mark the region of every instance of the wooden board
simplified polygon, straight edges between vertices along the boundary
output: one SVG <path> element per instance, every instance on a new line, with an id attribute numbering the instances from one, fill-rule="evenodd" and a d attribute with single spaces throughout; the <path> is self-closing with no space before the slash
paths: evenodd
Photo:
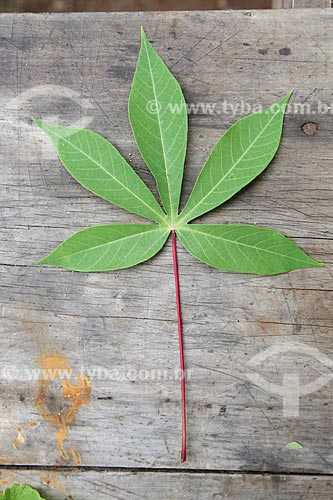
<path id="1" fill-rule="evenodd" d="M 327 8 L 331 7 L 331 0 L 272 0 L 272 8 L 278 9 L 282 8 L 286 9 L 305 8 Z"/>
<path id="2" fill-rule="evenodd" d="M 293 87 L 293 107 L 287 115 L 280 150 L 268 170 L 230 202 L 204 217 L 203 221 L 259 224 L 283 232 L 316 258 L 328 264 L 332 261 L 332 196 L 333 192 L 332 111 L 321 113 L 318 104 L 329 106 L 332 100 L 332 10 L 169 13 L 1 15 L 0 75 L 1 95 L 1 237 L 1 399 L 0 404 L 1 462 L 13 466 L 114 467 L 179 469 L 181 429 L 177 331 L 170 243 L 155 259 L 139 267 L 115 273 L 79 274 L 33 264 L 74 231 L 89 225 L 140 220 L 91 195 L 73 181 L 63 169 L 45 138 L 31 121 L 32 116 L 59 123 L 86 125 L 111 140 L 156 193 L 155 187 L 134 144 L 127 117 L 127 101 L 139 47 L 139 29 L 142 24 L 154 45 L 181 83 L 188 104 L 216 105 L 212 115 L 201 108 L 189 116 L 189 145 L 184 186 L 183 205 L 205 159 L 217 139 L 235 120 L 258 104 L 268 106 Z M 180 248 L 179 253 L 188 379 L 188 460 L 184 468 L 217 471 L 330 474 L 333 467 L 331 376 L 332 344 L 332 268 L 296 271 L 279 277 L 254 277 L 221 272 L 202 265 Z M 327 383 L 314 392 L 299 398 L 299 417 L 283 416 L 282 397 L 253 384 L 253 374 L 262 375 L 266 381 L 282 385 L 284 375 L 298 375 L 302 386 L 325 376 Z M 47 384 L 39 380 L 40 368 L 74 369 L 66 385 L 59 378 Z M 289 451 L 284 445 L 291 441 L 301 442 L 303 449 Z M 274 499 L 275 480 L 267 479 Z M 258 353 L 268 359 L 255 366 Z"/>
<path id="3" fill-rule="evenodd" d="M 303 498 L 307 500 L 330 500 L 333 485 L 331 477 L 274 475 L 217 474 L 187 473 L 139 472 L 86 471 L 82 472 L 65 471 L 28 471 L 20 469 L 3 471 L 0 481 L 3 485 L 15 482 L 28 483 L 37 488 L 46 499 L 58 500 L 71 499 L 89 500 L 93 499 L 104 500 L 108 499 L 127 500 L 141 499 L 150 500 L 172 500 L 180 498 L 190 500 L 201 500 L 205 498 L 211 498 L 215 500 L 222 500 L 229 498 L 240 500 L 263 500 L 272 499 L 279 500 Z"/>

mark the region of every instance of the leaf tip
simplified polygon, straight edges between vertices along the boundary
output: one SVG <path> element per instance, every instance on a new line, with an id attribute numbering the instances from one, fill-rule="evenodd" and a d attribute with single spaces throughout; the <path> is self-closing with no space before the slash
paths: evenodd
<path id="1" fill-rule="evenodd" d="M 285 98 L 289 101 L 294 92 L 294 89 L 292 89 L 286 94 Z"/>
<path id="2" fill-rule="evenodd" d="M 47 264 L 47 257 L 45 257 L 35 262 L 35 265 L 40 265 Z"/>
<path id="3" fill-rule="evenodd" d="M 32 123 L 33 122 L 40 127 L 42 127 L 42 121 L 33 117 L 30 119 L 32 119 Z"/>
<path id="4" fill-rule="evenodd" d="M 309 267 L 316 268 L 321 268 L 326 267 L 326 264 L 318 261 L 312 257 L 307 254 L 304 254 L 308 257 L 309 263 L 310 264 Z"/>
<path id="5" fill-rule="evenodd" d="M 291 90 L 285 95 L 280 99 L 279 104 L 283 104 L 281 105 L 286 106 L 288 103 L 294 91 L 294 89 Z"/>
<path id="6" fill-rule="evenodd" d="M 146 41 L 147 40 L 147 36 L 143 27 L 142 25 L 141 27 L 141 39 L 142 41 Z"/>

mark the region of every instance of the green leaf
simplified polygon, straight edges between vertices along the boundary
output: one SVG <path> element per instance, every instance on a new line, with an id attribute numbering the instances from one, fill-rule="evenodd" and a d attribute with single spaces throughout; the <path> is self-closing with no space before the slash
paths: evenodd
<path id="1" fill-rule="evenodd" d="M 284 447 L 288 449 L 302 449 L 303 447 L 303 445 L 298 442 L 295 441 L 287 443 Z"/>
<path id="2" fill-rule="evenodd" d="M 180 86 L 163 61 L 154 50 L 142 29 L 141 38 L 141 48 L 129 99 L 129 117 L 134 136 L 142 156 L 153 175 L 156 181 L 159 193 L 165 210 L 171 217 L 171 222 L 177 217 L 182 182 L 187 140 L 187 111 L 185 101 Z"/>
<path id="3" fill-rule="evenodd" d="M 217 143 L 201 171 L 188 201 L 180 217 L 181 222 L 188 222 L 213 209 L 226 201 L 260 174 L 269 164 L 273 158 L 279 146 L 282 131 L 285 108 L 291 96 L 291 91 L 284 97 L 271 107 L 260 112 L 249 115 L 237 121 L 221 138 Z"/>
<path id="4" fill-rule="evenodd" d="M 84 187 L 95 194 L 131 212 L 156 222 L 161 222 L 165 219 L 165 215 L 152 193 L 112 144 L 98 134 L 85 129 L 77 129 L 70 127 L 57 126 L 45 123 L 39 120 L 34 120 L 37 125 L 49 136 L 57 152 L 62 163 L 71 175 Z"/>
<path id="5" fill-rule="evenodd" d="M 93 227 L 81 230 L 67 239 L 49 255 L 41 260 L 36 264 L 47 264 L 75 271 L 90 272 L 113 270 L 130 267 L 147 260 L 154 256 L 163 246 L 169 234 L 169 229 L 155 225 L 143 224 L 113 224 Z"/>
<path id="6" fill-rule="evenodd" d="M 201 261 L 213 267 L 230 271 L 266 275 L 278 274 L 300 268 L 323 267 L 324 265 L 316 261 L 303 252 L 296 244 L 274 230 L 248 225 L 218 225 L 190 224 L 176 230 L 181 242 L 190 253 Z"/>
<path id="7" fill-rule="evenodd" d="M 0 494 L 0 500 L 43 500 L 39 493 L 28 485 L 22 485 L 14 484 L 13 486 L 5 490 L 4 493 Z"/>

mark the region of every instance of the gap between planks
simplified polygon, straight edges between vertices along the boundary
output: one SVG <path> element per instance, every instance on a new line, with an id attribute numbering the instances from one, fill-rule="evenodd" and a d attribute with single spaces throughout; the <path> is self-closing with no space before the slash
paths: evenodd
<path id="1" fill-rule="evenodd" d="M 213 469 L 197 468 L 164 468 L 158 467 L 154 468 L 144 467 L 127 467 L 83 466 L 35 465 L 24 464 L 20 465 L 14 464 L 0 464 L 0 470 L 6 470 L 21 471 L 19 470 L 65 472 L 69 473 L 74 472 L 104 472 L 127 473 L 145 473 L 188 474 L 209 475 L 207 474 L 232 475 L 264 476 L 295 477 L 318 477 L 332 479 L 333 473 L 323 473 L 316 471 L 297 472 L 295 471 L 288 472 L 283 470 L 279 471 L 241 470 Z"/>

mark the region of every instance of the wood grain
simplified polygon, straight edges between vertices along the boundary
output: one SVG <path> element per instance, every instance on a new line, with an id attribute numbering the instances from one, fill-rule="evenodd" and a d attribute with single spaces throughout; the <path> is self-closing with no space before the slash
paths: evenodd
<path id="1" fill-rule="evenodd" d="M 272 0 L 272 9 L 287 9 L 308 8 L 327 8 L 331 7 L 331 0 Z"/>
<path id="2" fill-rule="evenodd" d="M 332 103 L 332 10 L 168 13 L 0 15 L 1 98 L 1 248 L 1 398 L 0 405 L 1 459 L 4 464 L 122 467 L 179 467 L 181 430 L 179 382 L 174 368 L 178 366 L 177 330 L 170 244 L 153 260 L 136 268 L 114 273 L 78 274 L 33 264 L 78 228 L 112 222 L 134 222 L 140 220 L 85 191 L 68 176 L 30 116 L 65 124 L 85 124 L 113 142 L 153 190 L 157 192 L 134 143 L 127 117 L 127 101 L 139 48 L 139 29 L 142 24 L 154 46 L 180 81 L 188 103 L 216 104 L 215 113 L 192 112 L 189 118 L 190 132 L 183 198 L 183 205 L 200 169 L 215 142 L 232 123 L 256 104 L 267 106 L 294 87 L 293 107 L 286 117 L 281 149 L 267 171 L 226 205 L 201 219 L 209 222 L 252 223 L 276 229 L 293 239 L 315 258 L 330 264 L 333 252 L 332 229 L 332 111 L 321 113 L 317 103 L 328 106 Z M 302 270 L 276 277 L 254 277 L 221 272 L 199 263 L 180 247 L 179 254 L 188 383 L 188 461 L 184 467 L 231 471 L 256 471 L 325 474 L 333 473 L 332 382 L 300 398 L 300 417 L 283 417 L 281 397 L 253 385 L 247 374 L 255 372 L 280 385 L 284 374 L 299 373 L 302 383 L 314 382 L 320 374 L 330 378 L 330 368 L 314 358 L 318 353 L 332 360 L 332 268 Z M 43 388 L 44 407 L 35 403 L 42 390 L 37 369 L 49 357 L 74 368 L 67 393 L 58 378 Z M 272 346 L 290 346 L 290 355 L 275 354 L 255 369 L 247 362 Z M 91 389 L 90 401 L 79 405 L 75 387 L 85 374 L 89 377 Z M 77 410 L 73 422 L 67 421 L 63 445 L 68 455 L 61 454 L 62 423 L 54 415 L 68 415 L 73 405 Z M 277 480 L 263 478 L 259 484 L 280 499 L 274 488 Z M 316 134 L 308 135 L 301 128 L 306 122 L 316 123 Z M 304 446 L 301 450 L 287 450 L 284 444 L 296 440 Z M 209 478 L 197 479 L 215 494 Z M 312 355 L 306 355 L 298 345 L 313 348 Z M 255 496 L 254 479 L 246 477 L 250 488 Z M 291 478 L 285 484 L 306 484 Z M 325 479 L 319 482 L 325 499 Z M 223 102 L 228 103 L 229 111 L 223 113 Z M 172 498 L 182 498 L 178 489 Z M 233 117 L 230 108 L 239 106 Z"/>
<path id="3" fill-rule="evenodd" d="M 172 500 L 180 498 L 190 500 L 201 500 L 205 498 L 220 500 L 227 498 L 237 500 L 267 500 L 268 498 L 278 500 L 305 498 L 309 500 L 330 500 L 333 484 L 330 477 L 272 475 L 216 474 L 189 473 L 135 472 L 86 471 L 80 472 L 6 470 L 1 473 L 0 480 L 1 489 L 14 482 L 30 484 L 37 488 L 44 497 L 49 500 L 79 499 L 84 500 L 104 500 L 108 499 L 127 500 L 141 499 L 150 500 Z"/>

